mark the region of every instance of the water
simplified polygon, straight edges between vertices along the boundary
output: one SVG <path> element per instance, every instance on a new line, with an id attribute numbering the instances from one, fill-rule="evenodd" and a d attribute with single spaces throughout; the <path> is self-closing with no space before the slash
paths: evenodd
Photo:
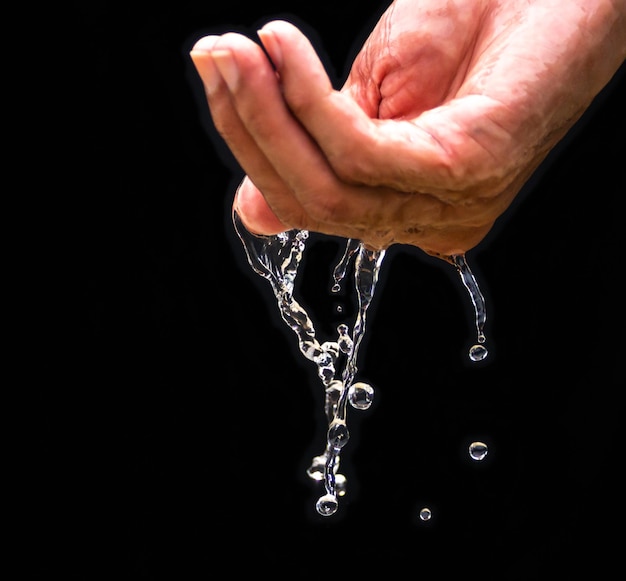
<path id="1" fill-rule="evenodd" d="M 484 442 L 476 441 L 471 443 L 468 449 L 471 458 L 476 461 L 481 461 L 487 456 L 488 452 L 488 447 Z"/>
<path id="2" fill-rule="evenodd" d="M 432 518 L 432 514 L 431 510 L 427 507 L 425 507 L 420 510 L 419 515 L 420 519 L 423 521 L 428 521 Z"/>
<path id="3" fill-rule="evenodd" d="M 256 273 L 266 279 L 272 287 L 280 315 L 297 336 L 299 349 L 303 356 L 315 364 L 324 392 L 324 410 L 328 426 L 324 451 L 313 459 L 307 473 L 312 480 L 323 483 L 325 491 L 316 502 L 316 511 L 323 516 L 332 516 L 339 508 L 338 498 L 346 494 L 347 480 L 339 470 L 341 451 L 350 439 L 348 424 L 348 406 L 355 410 L 367 410 L 372 404 L 375 393 L 372 386 L 361 381 L 356 382 L 358 352 L 365 333 L 367 311 L 372 301 L 386 250 L 370 250 L 358 240 L 348 239 L 344 253 L 332 273 L 333 281 L 331 292 L 338 293 L 353 261 L 354 279 L 358 302 L 358 309 L 352 329 L 344 323 L 337 326 L 337 339 L 319 342 L 314 325 L 306 311 L 293 296 L 296 278 L 309 235 L 307 230 L 292 230 L 271 236 L 258 236 L 247 231 L 237 214 L 233 212 L 234 227 L 244 247 L 249 264 Z M 444 258 L 455 267 L 470 297 L 474 310 L 477 335 L 476 343 L 470 348 L 469 357 L 472 361 L 482 361 L 487 355 L 484 331 L 486 318 L 485 301 L 463 254 Z M 420 515 L 423 521 L 430 519 L 430 511 L 425 508 Z M 337 313 L 343 310 L 337 306 Z"/>
<path id="4" fill-rule="evenodd" d="M 469 294 L 474 309 L 476 330 L 477 334 L 477 343 L 472 346 L 469 351 L 469 357 L 472 361 L 476 362 L 484 360 L 488 356 L 488 351 L 485 345 L 486 338 L 484 334 L 484 329 L 486 321 L 486 312 L 485 301 L 475 278 L 468 264 L 464 255 L 455 255 L 446 259 L 454 265 L 461 278 L 462 282 Z"/>

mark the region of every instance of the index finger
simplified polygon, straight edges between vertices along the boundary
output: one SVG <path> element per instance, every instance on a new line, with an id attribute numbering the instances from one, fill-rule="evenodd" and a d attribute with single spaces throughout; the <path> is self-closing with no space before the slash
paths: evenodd
<path id="1" fill-rule="evenodd" d="M 284 21 L 273 21 L 264 26 L 258 34 L 279 72 L 286 102 L 290 109 L 318 144 L 336 174 L 346 181 L 377 186 L 384 186 L 407 192 L 420 188 L 445 188 L 450 182 L 451 157 L 448 151 L 426 126 L 421 126 L 408 120 L 383 120 L 370 118 L 349 94 L 333 89 L 321 63 L 308 39 L 293 25 Z"/>

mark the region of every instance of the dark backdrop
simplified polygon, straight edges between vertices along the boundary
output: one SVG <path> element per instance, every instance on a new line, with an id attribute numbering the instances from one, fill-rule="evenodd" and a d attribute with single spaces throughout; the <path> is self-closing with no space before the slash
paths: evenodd
<path id="1" fill-rule="evenodd" d="M 617 77 L 486 240 L 467 255 L 487 298 L 490 356 L 484 364 L 470 365 L 465 354 L 475 335 L 469 301 L 452 269 L 411 248 L 393 247 L 386 257 L 359 361 L 359 378 L 376 386 L 376 402 L 370 411 L 350 414 L 353 436 L 341 460 L 351 485 L 336 516 L 324 519 L 313 511 L 319 491 L 303 475 L 309 459 L 323 448 L 321 389 L 310 366 L 296 351 L 295 337 L 281 321 L 268 285 L 250 270 L 230 224 L 229 207 L 240 173 L 225 149 L 216 143 L 198 80 L 186 53 L 203 33 L 235 30 L 250 33 L 270 17 L 285 16 L 306 27 L 337 80 L 385 4 L 374 0 L 305 2 L 175 2 L 84 3 L 76 9 L 54 62 L 67 111 L 59 123 L 72 151 L 58 171 L 59 192 L 39 206 L 37 286 L 36 379 L 28 388 L 31 432 L 28 567 L 47 579 L 55 572 L 67 579 L 201 579 L 253 572 L 300 579 L 378 571 L 439 579 L 458 573 L 500 579 L 542 579 L 592 566 L 600 579 L 615 566 L 623 505 L 622 450 L 615 441 L 623 420 L 624 307 L 621 283 L 624 249 L 624 73 Z M 330 337 L 336 319 L 329 274 L 342 248 L 339 240 L 312 236 L 298 294 L 312 313 L 320 334 Z M 471 463 L 465 448 L 475 438 L 488 442 L 491 451 L 483 463 Z M 416 514 L 423 505 L 433 509 L 433 520 L 422 524 Z"/>

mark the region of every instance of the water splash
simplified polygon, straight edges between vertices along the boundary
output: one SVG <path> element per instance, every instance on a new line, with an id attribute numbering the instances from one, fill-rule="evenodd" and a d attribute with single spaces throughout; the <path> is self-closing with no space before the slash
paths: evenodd
<path id="1" fill-rule="evenodd" d="M 324 409 L 328 425 L 325 449 L 322 454 L 314 457 L 307 473 L 313 481 L 323 482 L 325 491 L 316 501 L 316 511 L 323 516 L 331 516 L 339 509 L 338 497 L 345 495 L 347 482 L 345 476 L 339 472 L 341 451 L 350 439 L 347 414 L 348 404 L 354 410 L 367 410 L 374 400 L 374 389 L 367 383 L 354 381 L 358 370 L 357 364 L 358 352 L 365 333 L 367 312 L 373 299 L 386 250 L 371 250 L 358 240 L 348 239 L 344 253 L 333 271 L 332 293 L 339 292 L 350 265 L 354 260 L 354 279 L 358 302 L 358 308 L 352 331 L 345 322 L 337 326 L 337 339 L 321 342 L 317 339 L 315 327 L 306 311 L 293 296 L 296 278 L 309 235 L 307 230 L 291 230 L 272 236 L 261 236 L 250 233 L 244 226 L 236 212 L 232 212 L 234 227 L 244 247 L 248 261 L 253 270 L 269 282 L 273 290 L 281 317 L 297 336 L 299 349 L 305 358 L 316 364 L 318 376 L 325 390 Z M 477 344 L 470 349 L 469 357 L 473 361 L 480 361 L 486 357 L 484 328 L 486 315 L 484 299 L 463 254 L 443 258 L 456 268 L 469 294 L 474 308 L 477 332 Z M 426 508 L 420 516 L 424 520 L 430 519 L 430 511 Z M 343 362 L 343 369 L 337 369 Z"/>

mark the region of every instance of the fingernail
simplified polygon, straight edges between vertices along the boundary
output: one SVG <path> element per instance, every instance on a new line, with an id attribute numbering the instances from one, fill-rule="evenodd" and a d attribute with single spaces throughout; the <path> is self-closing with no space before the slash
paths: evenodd
<path id="1" fill-rule="evenodd" d="M 239 81 L 239 73 L 236 62 L 232 53 L 228 50 L 217 50 L 212 52 L 213 61 L 230 90 L 231 92 L 237 89 Z"/>
<path id="2" fill-rule="evenodd" d="M 219 37 L 217 36 L 208 36 L 202 38 L 196 42 L 191 51 L 190 56 L 203 82 L 206 91 L 209 95 L 213 94 L 221 82 L 221 76 L 215 65 L 211 56 L 211 52 Z"/>
<path id="3" fill-rule="evenodd" d="M 220 37 L 217 35 L 209 35 L 199 39 L 192 48 L 192 52 L 200 51 L 205 52 L 209 52 L 213 50 L 217 41 Z"/>
<path id="4" fill-rule="evenodd" d="M 279 43 L 273 32 L 267 29 L 263 28 L 257 31 L 257 33 L 264 47 L 267 51 L 276 69 L 281 70 L 283 63 L 282 51 Z"/>

